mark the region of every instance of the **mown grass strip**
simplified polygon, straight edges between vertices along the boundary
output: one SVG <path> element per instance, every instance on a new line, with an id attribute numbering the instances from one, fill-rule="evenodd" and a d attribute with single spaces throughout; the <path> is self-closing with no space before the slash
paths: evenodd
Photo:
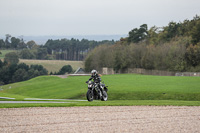
<path id="1" fill-rule="evenodd" d="M 90 102 L 84 101 L 80 102 L 66 103 L 18 103 L 0 104 L 0 108 L 15 108 L 32 107 L 72 107 L 89 106 L 200 106 L 200 101 L 186 101 L 168 100 L 113 100 L 111 101 L 105 101 L 107 102 L 97 101 Z"/>
<path id="2" fill-rule="evenodd" d="M 63 107 L 86 106 L 200 106 L 200 77 L 183 77 L 161 76 L 149 76 L 145 75 L 125 74 L 121 74 L 119 75 L 106 75 L 102 76 L 102 78 L 108 86 L 109 91 L 108 92 L 109 100 L 105 102 L 99 101 L 88 102 L 86 101 L 80 101 L 73 103 L 37 103 L 11 104 L 0 104 L 0 108 L 8 108 L 31 107 Z M 42 76 L 23 82 L 6 85 L 1 87 L 0 96 L 5 97 L 12 97 L 19 101 L 25 98 L 30 98 L 53 99 L 79 99 L 86 100 L 87 84 L 84 83 L 91 76 L 69 76 L 68 78 L 64 79 L 58 77 L 50 76 Z M 64 102 L 69 100 L 60 100 L 60 102 Z M 68 102 L 73 102 L 73 100 L 71 101 Z"/>
<path id="3" fill-rule="evenodd" d="M 123 74 L 118 75 L 106 75 L 102 76 L 102 78 L 108 86 L 109 91 L 108 92 L 109 100 L 177 100 L 196 101 L 200 101 L 200 77 L 184 77 L 162 76 L 149 76 L 145 75 Z M 87 91 L 87 84 L 84 83 L 89 79 L 90 76 L 69 76 L 68 78 L 64 79 L 58 77 L 50 76 L 42 76 L 35 78 L 28 81 L 12 84 L 6 85 L 1 88 L 4 90 L 0 92 L 0 97 L 2 92 L 2 97 L 13 97 L 17 99 L 28 98 L 26 97 L 34 98 L 38 98 L 61 99 L 86 99 L 85 95 Z"/>

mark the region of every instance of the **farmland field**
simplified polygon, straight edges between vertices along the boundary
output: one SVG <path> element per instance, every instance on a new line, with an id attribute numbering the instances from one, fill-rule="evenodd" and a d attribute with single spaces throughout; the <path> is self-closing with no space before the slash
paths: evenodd
<path id="1" fill-rule="evenodd" d="M 74 61 L 58 60 L 34 60 L 30 59 L 32 60 L 26 59 L 20 59 L 19 63 L 24 63 L 28 65 L 41 65 L 47 69 L 49 73 L 52 72 L 57 72 L 65 65 L 71 65 L 74 71 L 78 69 L 79 67 L 83 68 L 84 66 L 83 61 Z M 5 55 L 6 54 L 10 52 L 17 52 L 17 50 L 0 50 L 1 54 L 0 55 L 0 59 L 4 59 Z"/>
<path id="2" fill-rule="evenodd" d="M 58 60 L 32 60 L 24 59 L 20 59 L 20 63 L 24 63 L 28 65 L 37 65 L 35 64 L 41 65 L 48 70 L 49 74 L 51 72 L 57 72 L 65 65 L 71 65 L 74 71 L 75 70 L 79 68 L 79 67 L 83 68 L 83 61 L 74 61 Z"/>

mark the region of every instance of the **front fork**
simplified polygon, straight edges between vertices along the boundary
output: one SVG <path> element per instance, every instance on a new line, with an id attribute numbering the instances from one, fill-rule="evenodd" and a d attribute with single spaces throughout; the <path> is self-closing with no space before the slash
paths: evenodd
<path id="1" fill-rule="evenodd" d="M 99 87 L 100 91 L 101 95 L 100 93 L 100 99 L 103 95 L 103 86 L 102 88 L 100 84 Z"/>

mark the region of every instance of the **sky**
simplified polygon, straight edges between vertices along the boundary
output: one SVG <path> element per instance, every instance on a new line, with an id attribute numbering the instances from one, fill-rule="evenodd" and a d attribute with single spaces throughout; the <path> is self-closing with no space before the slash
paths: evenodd
<path id="1" fill-rule="evenodd" d="M 181 22 L 187 19 L 191 20 L 196 15 L 200 15 L 200 0 L 0 0 L 0 36 L 5 36 L 5 34 L 10 34 L 13 36 L 18 36 L 22 35 L 27 36 L 34 36 L 57 35 L 113 35 L 128 34 L 128 32 L 135 28 L 139 28 L 139 26 L 143 24 L 147 24 L 149 28 L 153 26 L 162 27 L 168 25 L 168 23 L 172 21 L 177 22 Z"/>

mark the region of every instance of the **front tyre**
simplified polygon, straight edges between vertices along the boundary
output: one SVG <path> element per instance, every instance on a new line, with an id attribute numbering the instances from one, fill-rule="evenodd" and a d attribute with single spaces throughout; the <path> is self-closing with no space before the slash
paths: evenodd
<path id="1" fill-rule="evenodd" d="M 94 98 L 92 90 L 88 90 L 86 95 L 87 97 L 88 102 L 89 101 L 93 101 L 93 97 Z"/>
<path id="2" fill-rule="evenodd" d="M 103 95 L 101 99 L 103 101 L 107 101 L 108 97 L 107 92 L 103 90 Z"/>

